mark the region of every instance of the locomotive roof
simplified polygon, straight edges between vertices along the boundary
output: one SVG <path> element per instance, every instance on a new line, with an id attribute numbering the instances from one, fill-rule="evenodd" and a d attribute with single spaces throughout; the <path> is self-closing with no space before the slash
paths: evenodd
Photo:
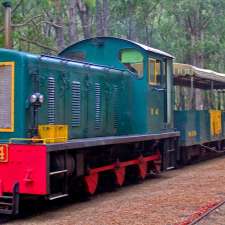
<path id="1" fill-rule="evenodd" d="M 168 53 L 155 48 L 150 47 L 140 43 L 128 40 L 126 41 L 129 41 L 139 46 L 145 50 L 147 51 L 156 53 L 162 55 L 172 58 L 174 58 L 174 56 L 172 56 L 172 55 Z"/>
<path id="2" fill-rule="evenodd" d="M 216 71 L 206 69 L 198 68 L 198 67 L 187 64 L 174 63 L 174 73 L 175 83 L 183 85 L 181 83 L 186 84 L 189 82 L 190 85 L 190 81 L 191 77 L 193 77 L 196 84 L 196 86 L 202 85 L 202 87 L 209 88 L 211 87 L 210 81 L 214 81 L 214 87 L 217 88 L 225 88 L 225 74 L 216 72 Z"/>
<path id="3" fill-rule="evenodd" d="M 133 41 L 126 39 L 119 38 L 115 37 L 93 37 L 95 38 L 91 38 L 80 41 L 73 44 L 69 46 L 59 53 L 59 56 L 63 55 L 65 53 L 70 51 L 77 45 L 83 42 L 90 42 L 100 40 L 110 40 L 108 39 L 116 40 L 120 42 L 127 42 L 131 43 L 136 46 L 148 52 L 152 52 L 164 56 L 171 58 L 173 58 L 175 57 L 168 53 L 155 48 L 150 47 L 146 45 Z"/>

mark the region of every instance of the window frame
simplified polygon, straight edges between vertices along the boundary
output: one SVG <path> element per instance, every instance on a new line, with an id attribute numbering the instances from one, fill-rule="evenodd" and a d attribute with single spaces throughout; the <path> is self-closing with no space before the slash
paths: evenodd
<path id="1" fill-rule="evenodd" d="M 162 79 L 164 75 L 166 78 L 167 74 L 166 69 L 167 68 L 163 69 L 164 60 L 159 58 L 153 57 L 150 55 L 148 57 L 147 64 L 148 68 L 148 72 L 147 76 L 148 78 L 148 82 L 149 86 L 160 87 L 164 86 L 164 80 Z M 151 64 L 152 60 L 154 63 L 154 82 L 151 81 Z M 159 64 L 160 72 L 161 73 L 157 74 L 157 61 L 159 61 Z M 159 75 L 160 79 L 158 83 L 157 81 L 157 78 Z M 166 62 L 165 65 L 166 67 Z"/>
<path id="2" fill-rule="evenodd" d="M 1 132 L 14 132 L 15 130 L 14 126 L 15 121 L 13 120 L 15 120 L 14 116 L 15 110 L 15 105 L 14 107 L 15 101 L 14 103 L 15 99 L 15 62 L 13 61 L 9 61 L 5 62 L 0 62 L 0 66 L 2 67 L 6 66 L 10 66 L 11 68 L 11 99 L 10 106 L 11 110 L 10 114 L 11 126 L 7 128 L 2 128 L 1 126 L 0 131 Z"/>
<path id="3" fill-rule="evenodd" d="M 145 69 L 146 71 L 145 66 L 146 62 L 145 58 L 145 54 L 140 50 L 134 47 L 129 47 L 127 48 L 123 48 L 119 50 L 119 52 L 118 56 L 119 62 L 123 67 L 123 69 L 124 69 L 130 73 L 136 78 L 139 79 L 139 80 L 144 78 L 145 74 Z M 140 74 L 134 72 L 128 69 L 121 60 L 122 52 L 126 50 L 134 50 L 140 53 L 142 56 L 143 57 L 142 62 L 139 62 L 135 64 L 142 64 L 142 73 Z M 135 63 L 133 63 L 130 63 L 131 65 Z"/>

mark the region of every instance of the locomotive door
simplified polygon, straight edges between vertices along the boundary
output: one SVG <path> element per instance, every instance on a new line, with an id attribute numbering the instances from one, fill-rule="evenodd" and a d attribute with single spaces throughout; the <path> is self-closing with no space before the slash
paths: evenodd
<path id="1" fill-rule="evenodd" d="M 150 57 L 148 61 L 148 126 L 149 132 L 159 132 L 164 129 L 165 129 L 166 119 L 166 111 L 167 113 L 166 106 L 166 62 L 161 59 L 154 58 Z"/>

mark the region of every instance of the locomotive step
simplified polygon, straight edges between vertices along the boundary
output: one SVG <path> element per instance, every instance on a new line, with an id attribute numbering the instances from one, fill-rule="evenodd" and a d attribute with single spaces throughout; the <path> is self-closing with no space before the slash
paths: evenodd
<path id="1" fill-rule="evenodd" d="M 59 174 L 63 173 L 67 173 L 69 171 L 65 169 L 65 170 L 56 171 L 52 172 L 49 173 L 50 176 Z"/>
<path id="2" fill-rule="evenodd" d="M 0 207 L 0 212 L 1 214 L 12 215 L 13 213 L 13 211 L 8 209 L 1 209 Z"/>
<path id="3" fill-rule="evenodd" d="M 0 199 L 12 199 L 14 197 L 12 196 L 0 196 Z"/>
<path id="4" fill-rule="evenodd" d="M 0 202 L 0 207 L 3 206 L 13 206 L 13 204 L 12 203 L 4 202 Z"/>
<path id="5" fill-rule="evenodd" d="M 169 167 L 167 167 L 166 170 L 171 170 L 176 168 L 173 166 Z"/>
<path id="6" fill-rule="evenodd" d="M 177 150 L 175 149 L 171 149 L 167 150 L 167 152 L 175 152 Z"/>
<path id="7" fill-rule="evenodd" d="M 0 196 L 0 213 L 5 214 L 11 215 L 15 215 L 18 214 L 19 210 L 19 184 L 17 183 L 15 183 L 13 187 L 13 190 L 12 195 L 6 195 Z"/>
<path id="8" fill-rule="evenodd" d="M 53 194 L 48 197 L 49 200 L 56 200 L 56 199 L 68 197 L 68 194 L 65 194 L 59 193 L 57 194 Z"/>

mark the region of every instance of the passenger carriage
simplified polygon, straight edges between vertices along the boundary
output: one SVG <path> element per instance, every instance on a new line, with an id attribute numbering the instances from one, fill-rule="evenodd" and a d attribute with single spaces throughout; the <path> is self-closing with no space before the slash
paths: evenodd
<path id="1" fill-rule="evenodd" d="M 180 159 L 184 162 L 189 162 L 195 158 L 200 158 L 204 155 L 214 152 L 223 152 L 225 141 L 225 125 L 224 121 L 225 99 L 225 74 L 218 73 L 214 71 L 203 69 L 201 69 L 191 65 L 174 63 L 174 68 L 175 108 L 174 119 L 175 117 L 175 127 L 181 132 L 180 141 Z"/>

